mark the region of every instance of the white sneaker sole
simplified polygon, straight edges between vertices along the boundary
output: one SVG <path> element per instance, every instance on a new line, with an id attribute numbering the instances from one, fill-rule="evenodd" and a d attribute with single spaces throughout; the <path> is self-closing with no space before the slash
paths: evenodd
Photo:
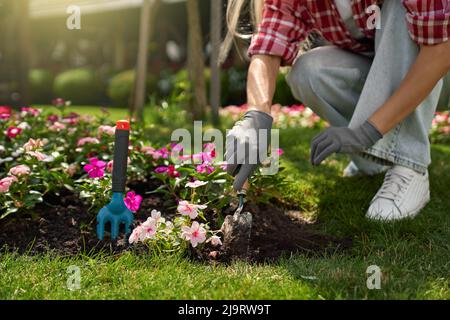
<path id="1" fill-rule="evenodd" d="M 400 217 L 381 218 L 371 217 L 367 211 L 366 216 L 367 219 L 375 221 L 380 222 L 390 222 L 403 220 L 408 219 L 412 219 L 416 217 L 419 213 L 430 201 L 430 194 L 428 191 L 428 193 L 425 200 L 423 201 L 421 205 L 420 205 L 409 213 Z"/>

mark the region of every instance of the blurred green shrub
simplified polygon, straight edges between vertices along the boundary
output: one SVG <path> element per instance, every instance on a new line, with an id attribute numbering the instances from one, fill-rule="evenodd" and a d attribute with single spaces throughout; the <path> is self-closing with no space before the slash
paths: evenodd
<path id="1" fill-rule="evenodd" d="M 55 79 L 53 88 L 55 96 L 71 101 L 73 105 L 86 105 L 98 103 L 102 95 L 102 89 L 101 82 L 96 75 L 95 72 L 87 68 L 79 68 L 66 71 L 58 75 Z"/>
<path id="2" fill-rule="evenodd" d="M 119 73 L 112 77 L 109 83 L 107 90 L 108 97 L 111 101 L 114 106 L 120 107 L 124 107 L 128 106 L 130 97 L 134 88 L 135 74 L 135 70 L 128 70 Z M 147 74 L 146 87 L 147 85 L 147 93 L 149 97 L 151 96 L 158 95 L 158 87 L 157 89 L 158 80 L 156 76 L 151 74 Z"/>
<path id="3" fill-rule="evenodd" d="M 47 104 L 51 101 L 53 93 L 53 82 L 54 78 L 51 72 L 44 69 L 32 69 L 29 73 L 29 81 L 31 97 L 32 103 L 37 104 Z"/>
<path id="4" fill-rule="evenodd" d="M 282 72 L 280 72 L 277 77 L 276 85 L 276 89 L 273 100 L 273 103 L 280 104 L 284 106 L 288 106 L 299 103 L 293 96 L 290 88 L 286 80 L 286 74 Z"/>

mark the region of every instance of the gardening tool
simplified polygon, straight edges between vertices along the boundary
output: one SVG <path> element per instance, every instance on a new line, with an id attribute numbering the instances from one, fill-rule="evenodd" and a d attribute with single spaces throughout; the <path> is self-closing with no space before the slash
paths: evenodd
<path id="1" fill-rule="evenodd" d="M 249 188 L 249 184 L 247 180 L 243 187 L 237 194 L 239 201 L 238 206 L 233 215 L 227 216 L 221 228 L 221 230 L 224 236 L 224 246 L 230 250 L 231 255 L 243 258 L 248 258 L 253 218 L 251 213 L 247 211 L 242 213 L 244 207 L 246 194 Z"/>
<path id="2" fill-rule="evenodd" d="M 124 223 L 125 229 L 125 234 L 130 234 L 130 226 L 134 219 L 133 214 L 126 206 L 124 202 L 124 195 L 126 184 L 126 180 L 128 153 L 130 126 L 129 121 L 121 120 L 116 123 L 113 164 L 112 179 L 112 193 L 113 193 L 111 202 L 100 210 L 97 216 L 97 235 L 100 240 L 104 239 L 105 224 L 110 223 L 111 227 L 110 239 L 114 239 L 118 238 L 120 225 Z"/>

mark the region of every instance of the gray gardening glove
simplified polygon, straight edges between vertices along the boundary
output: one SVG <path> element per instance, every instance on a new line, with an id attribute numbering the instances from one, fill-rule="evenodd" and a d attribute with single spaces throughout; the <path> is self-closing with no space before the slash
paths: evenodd
<path id="1" fill-rule="evenodd" d="M 236 191 L 240 191 L 246 181 L 261 162 L 265 159 L 270 141 L 270 130 L 272 126 L 273 118 L 267 113 L 255 110 L 251 110 L 246 112 L 242 120 L 237 122 L 234 126 L 228 133 L 226 139 L 226 146 L 225 159 L 227 163 L 227 172 L 231 175 L 235 176 L 233 186 Z M 266 135 L 261 137 L 265 141 L 260 141 L 260 130 L 265 130 Z M 259 153 L 261 148 L 261 156 Z"/>
<path id="2" fill-rule="evenodd" d="M 314 165 L 318 165 L 325 159 L 333 153 L 359 153 L 372 146 L 383 137 L 377 128 L 373 124 L 368 121 L 366 121 L 359 127 L 355 129 L 351 129 L 346 127 L 332 127 L 317 135 L 311 142 L 311 163 Z"/>

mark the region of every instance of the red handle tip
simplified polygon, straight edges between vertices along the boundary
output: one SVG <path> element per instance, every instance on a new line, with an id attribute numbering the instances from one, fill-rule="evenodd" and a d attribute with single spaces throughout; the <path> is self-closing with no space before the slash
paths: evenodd
<path id="1" fill-rule="evenodd" d="M 126 120 L 120 120 L 116 122 L 116 126 L 118 130 L 130 130 L 130 123 Z"/>

